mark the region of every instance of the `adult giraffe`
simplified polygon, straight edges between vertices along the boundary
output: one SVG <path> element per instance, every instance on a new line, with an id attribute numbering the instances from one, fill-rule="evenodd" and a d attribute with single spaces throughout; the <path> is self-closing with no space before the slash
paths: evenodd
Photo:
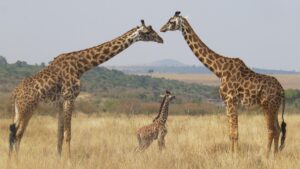
<path id="1" fill-rule="evenodd" d="M 245 65 L 243 61 L 238 58 L 229 58 L 216 53 L 207 47 L 199 38 L 185 18 L 181 16 L 179 11 L 177 11 L 174 16 L 170 18 L 166 24 L 161 28 L 160 32 L 173 31 L 178 30 L 182 32 L 183 36 L 190 48 L 199 60 L 217 76 L 221 80 L 220 90 L 220 94 L 226 106 L 226 109 L 229 122 L 231 146 L 231 151 L 233 152 L 237 151 L 238 145 L 238 121 L 237 108 L 239 103 L 245 106 L 249 106 L 257 104 L 263 108 L 267 122 L 268 136 L 267 155 L 269 155 L 273 139 L 274 141 L 274 153 L 277 153 L 280 132 L 280 128 L 278 120 L 278 111 L 282 102 L 282 120 L 281 129 L 282 133 L 280 149 L 281 151 L 284 146 L 286 131 L 286 124 L 283 117 L 285 104 L 284 90 L 276 78 L 254 72 Z"/>
<path id="2" fill-rule="evenodd" d="M 142 24 L 130 30 L 124 34 L 112 40 L 97 46 L 83 50 L 62 54 L 57 57 L 45 68 L 36 74 L 23 80 L 15 89 L 12 94 L 12 97 L 15 110 L 15 116 L 13 122 L 10 126 L 9 153 L 10 155 L 14 148 L 16 152 L 18 152 L 21 139 L 34 110 L 40 101 L 48 101 L 57 102 L 60 108 L 58 119 L 58 135 L 57 150 L 60 156 L 61 155 L 63 140 L 65 138 L 67 158 L 70 158 L 71 123 L 71 118 L 75 100 L 80 92 L 80 77 L 87 71 L 108 60 L 119 53 L 124 50 L 132 44 L 138 41 L 152 41 L 160 43 L 163 43 L 163 39 L 153 30 L 151 26 L 146 26 L 142 19 Z"/>

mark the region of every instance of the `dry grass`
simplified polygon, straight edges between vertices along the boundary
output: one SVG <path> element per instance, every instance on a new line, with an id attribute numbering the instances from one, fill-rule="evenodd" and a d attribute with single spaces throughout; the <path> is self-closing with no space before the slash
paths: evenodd
<path id="1" fill-rule="evenodd" d="M 170 168 L 175 169 L 195 168 L 242 169 L 247 168 L 264 169 L 268 168 L 277 169 L 292 169 L 299 168 L 300 164 L 300 135 L 299 131 L 300 125 L 300 115 L 290 115 L 285 118 L 288 124 L 287 133 L 287 141 L 285 149 L 278 156 L 265 159 L 266 132 L 264 120 L 263 116 L 254 115 L 252 116 L 241 115 L 239 120 L 240 122 L 240 153 L 236 156 L 231 155 L 228 148 L 229 142 L 227 135 L 227 120 L 225 115 L 193 116 L 170 116 L 168 123 L 168 134 L 166 137 L 166 143 L 167 149 L 161 153 L 158 150 L 157 142 L 155 141 L 149 149 L 144 154 L 134 154 L 133 151 L 137 144 L 135 132 L 139 127 L 150 122 L 153 116 L 115 117 L 88 117 L 80 116 L 73 118 L 72 157 L 71 164 L 65 166 L 65 168 L 79 169 L 88 168 L 92 169 L 97 168 L 104 168 L 141 169 L 145 168 L 166 169 Z M 56 119 L 51 117 L 34 116 L 30 124 L 22 142 L 18 166 L 23 169 L 51 169 L 64 168 L 63 163 L 56 155 Z M 8 132 L 7 127 L 11 120 L 2 120 L 0 122 L 0 152 L 1 156 L 0 161 L 0 168 L 4 169 L 8 166 L 7 151 Z M 10 168 L 17 168 L 16 164 L 10 163 Z"/>
<path id="2" fill-rule="evenodd" d="M 213 86 L 218 86 L 220 82 L 218 78 L 215 75 L 211 74 L 167 74 L 155 73 L 150 75 L 153 77 L 164 78 L 168 79 L 184 81 L 189 83 L 193 83 L 202 84 Z M 276 77 L 281 83 L 285 89 L 300 89 L 300 74 L 293 74 L 289 75 L 270 75 Z"/>

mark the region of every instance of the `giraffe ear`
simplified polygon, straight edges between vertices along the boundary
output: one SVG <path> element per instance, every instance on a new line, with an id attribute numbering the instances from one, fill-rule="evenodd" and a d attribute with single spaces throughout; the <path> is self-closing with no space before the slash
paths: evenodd
<path id="1" fill-rule="evenodd" d="M 174 16 L 179 16 L 181 12 L 180 11 L 176 11 Z"/>
<path id="2" fill-rule="evenodd" d="M 161 98 L 164 98 L 166 96 L 164 95 L 160 95 Z"/>

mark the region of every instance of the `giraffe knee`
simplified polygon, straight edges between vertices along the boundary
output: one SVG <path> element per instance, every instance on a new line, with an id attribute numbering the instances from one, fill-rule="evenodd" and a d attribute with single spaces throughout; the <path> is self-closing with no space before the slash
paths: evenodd
<path id="1" fill-rule="evenodd" d="M 230 132 L 230 137 L 229 135 L 230 139 L 231 140 L 238 140 L 238 132 L 239 131 L 235 130 Z"/>
<path id="2" fill-rule="evenodd" d="M 278 129 L 274 127 L 275 128 L 269 129 L 268 128 L 268 133 L 269 137 L 279 137 L 280 133 L 280 129 Z"/>
<path id="3" fill-rule="evenodd" d="M 64 132 L 64 137 L 66 142 L 70 142 L 71 140 L 71 133 L 67 131 Z"/>

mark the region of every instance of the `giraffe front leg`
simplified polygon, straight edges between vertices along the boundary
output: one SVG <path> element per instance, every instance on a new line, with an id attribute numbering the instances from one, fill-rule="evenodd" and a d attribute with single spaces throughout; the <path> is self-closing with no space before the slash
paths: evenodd
<path id="1" fill-rule="evenodd" d="M 231 143 L 231 152 L 233 153 L 238 151 L 238 123 L 237 106 L 234 104 L 228 104 L 226 108 L 227 110 L 227 114 L 229 125 L 229 135 Z"/>
<path id="2" fill-rule="evenodd" d="M 61 156 L 63 142 L 64 136 L 64 118 L 63 105 L 61 102 L 59 105 L 58 120 L 57 136 L 57 151 L 59 156 Z"/>
<path id="3" fill-rule="evenodd" d="M 71 158 L 70 142 L 71 140 L 71 123 L 72 113 L 74 105 L 74 100 L 66 100 L 63 105 L 64 115 L 64 137 L 66 145 L 65 148 L 66 157 L 69 159 Z"/>
<path id="4" fill-rule="evenodd" d="M 167 130 L 168 129 L 164 128 L 159 135 L 158 142 L 159 149 L 160 151 L 164 149 L 165 149 L 165 137 L 167 134 Z"/>

